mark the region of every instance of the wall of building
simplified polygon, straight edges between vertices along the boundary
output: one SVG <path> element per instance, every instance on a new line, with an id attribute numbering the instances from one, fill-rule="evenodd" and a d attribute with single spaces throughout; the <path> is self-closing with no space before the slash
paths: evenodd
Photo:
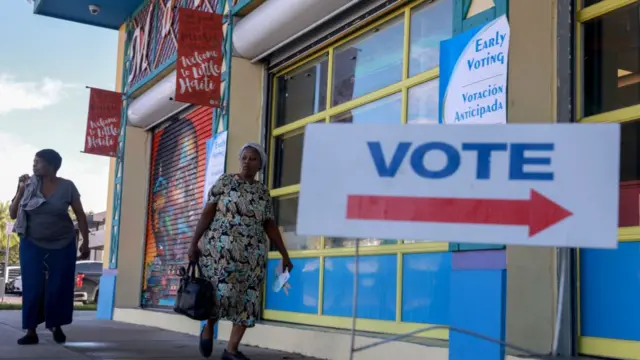
<path id="1" fill-rule="evenodd" d="M 516 123 L 555 122 L 556 54 L 555 50 L 556 0 L 542 0 L 534 2 L 516 0 L 510 2 L 508 12 L 512 28 L 509 77 L 509 122 Z M 506 334 L 507 341 L 540 352 L 548 352 L 551 346 L 556 295 L 555 291 L 556 281 L 555 250 L 546 248 L 507 247 L 507 301 Z M 144 247 L 144 230 L 148 173 L 148 134 L 139 129 L 130 128 L 127 137 L 121 225 L 120 236 L 118 277 L 115 304 L 117 308 L 139 307 L 142 279 L 142 266 Z M 261 142 L 264 70 L 262 65 L 251 64 L 248 60 L 234 58 L 231 73 L 231 93 L 227 165 L 227 171 L 234 172 L 239 168 L 237 151 L 247 141 Z M 228 338 L 228 326 L 220 326 L 220 339 Z M 412 257 L 428 257 L 432 254 L 423 254 L 406 255 L 405 266 Z M 296 259 L 298 269 L 304 268 L 309 259 Z M 486 9 L 486 4 L 478 10 L 477 0 L 470 7 L 481 13 Z M 116 311 L 114 319 L 125 320 L 123 313 Z M 494 318 L 497 327 L 504 327 L 503 319 Z M 260 339 L 248 337 L 258 345 L 264 344 Z M 451 257 L 449 252 L 433 256 Z M 384 256 L 396 259 L 396 253 Z M 296 346 L 307 345 L 298 342 Z M 301 336 L 300 341 L 309 337 Z"/>
<path id="2" fill-rule="evenodd" d="M 127 308 L 140 306 L 143 271 L 145 227 L 146 223 L 149 170 L 149 155 L 151 133 L 141 129 L 128 126 L 125 144 L 126 150 L 123 172 L 123 180 L 118 257 L 118 274 L 115 295 L 115 307 Z"/>
<path id="3" fill-rule="evenodd" d="M 232 62 L 231 75 L 229 125 L 229 130 L 227 147 L 226 172 L 238 172 L 240 168 L 238 152 L 242 145 L 248 142 L 252 142 L 261 143 L 262 108 L 263 104 L 263 83 L 264 71 L 262 63 L 253 64 L 248 60 L 240 58 L 234 57 Z"/>
<path id="4" fill-rule="evenodd" d="M 118 250 L 118 276 L 116 285 L 115 308 L 140 307 L 142 289 L 145 246 L 145 225 L 146 221 L 150 158 L 150 149 L 151 133 L 138 128 L 128 127 L 125 147 L 126 151 L 124 167 L 124 172 L 120 227 L 120 238 Z M 230 110 L 227 161 L 227 170 L 233 172 L 239 170 L 238 150 L 246 142 L 261 142 L 261 129 L 263 98 L 263 64 L 252 64 L 248 60 L 236 58 L 231 71 L 231 98 L 236 100 L 230 102 Z"/>
<path id="5" fill-rule="evenodd" d="M 521 1 L 514 0 L 509 2 L 509 12 L 511 31 L 508 89 L 508 123 L 556 123 L 556 52 L 557 4 L 556 0 Z M 543 353 L 549 352 L 551 348 L 556 302 L 556 265 L 555 248 L 507 246 L 507 313 L 506 336 L 507 342 Z"/>

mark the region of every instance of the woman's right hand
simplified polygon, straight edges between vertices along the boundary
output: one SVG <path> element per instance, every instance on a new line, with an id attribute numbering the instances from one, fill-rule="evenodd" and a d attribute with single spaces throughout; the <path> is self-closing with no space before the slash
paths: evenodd
<path id="1" fill-rule="evenodd" d="M 28 174 L 24 174 L 19 177 L 19 189 L 23 190 L 25 186 L 28 181 L 29 181 L 30 177 Z"/>
<path id="2" fill-rule="evenodd" d="M 198 261 L 201 255 L 201 251 L 197 243 L 195 244 L 192 243 L 189 248 L 188 251 L 188 256 L 190 261 Z"/>

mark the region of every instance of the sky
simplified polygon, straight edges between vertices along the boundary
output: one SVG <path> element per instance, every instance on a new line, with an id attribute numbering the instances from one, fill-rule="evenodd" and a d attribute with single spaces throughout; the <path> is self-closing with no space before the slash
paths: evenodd
<path id="1" fill-rule="evenodd" d="M 11 200 L 15 192 L 19 176 L 26 173 L 30 174 L 34 155 L 40 149 L 51 148 L 59 152 L 63 158 L 59 176 L 72 180 L 80 191 L 85 211 L 101 212 L 106 210 L 107 203 L 109 158 L 83 154 L 89 91 L 86 86 L 114 90 L 117 59 L 117 31 L 98 28 L 32 14 L 33 5 L 24 0 L 3 1 L 0 15 L 0 201 Z"/>

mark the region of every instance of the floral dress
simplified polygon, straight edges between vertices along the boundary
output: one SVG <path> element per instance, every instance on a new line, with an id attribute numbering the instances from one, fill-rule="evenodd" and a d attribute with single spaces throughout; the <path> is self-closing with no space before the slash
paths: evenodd
<path id="1" fill-rule="evenodd" d="M 208 193 L 208 204 L 217 204 L 214 219 L 203 236 L 203 247 L 200 262 L 204 276 L 217 286 L 219 304 L 218 313 L 214 315 L 216 319 L 225 319 L 242 326 L 253 327 L 260 314 L 261 305 L 260 296 L 262 283 L 265 277 L 267 250 L 267 240 L 263 226 L 266 221 L 274 218 L 272 200 L 265 185 L 259 182 L 252 183 L 242 180 L 231 174 L 223 174 Z"/>

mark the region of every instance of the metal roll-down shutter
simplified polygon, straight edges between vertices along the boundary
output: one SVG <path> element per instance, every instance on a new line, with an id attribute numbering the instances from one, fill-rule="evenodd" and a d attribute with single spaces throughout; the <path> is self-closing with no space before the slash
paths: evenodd
<path id="1" fill-rule="evenodd" d="M 153 129 L 150 169 L 150 174 L 146 232 L 146 247 L 142 295 L 142 307 L 173 307 L 179 282 L 178 268 L 187 266 L 188 260 L 187 249 L 203 206 L 203 191 L 206 162 L 206 142 L 212 133 L 212 108 L 195 107 L 187 113 L 169 119 Z"/>

